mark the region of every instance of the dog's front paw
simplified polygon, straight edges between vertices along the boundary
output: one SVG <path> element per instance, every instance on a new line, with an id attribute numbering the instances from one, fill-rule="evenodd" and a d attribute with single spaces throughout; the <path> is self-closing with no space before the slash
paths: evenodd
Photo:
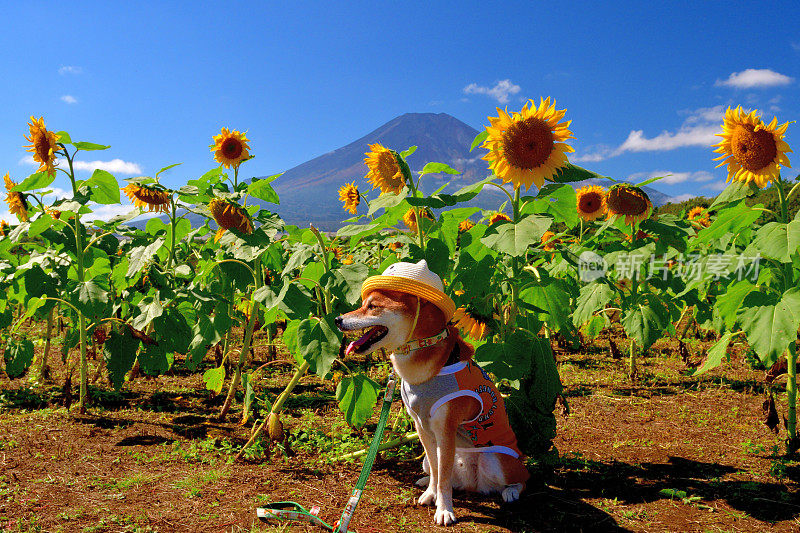
<path id="1" fill-rule="evenodd" d="M 436 501 L 436 496 L 435 492 L 430 487 L 418 498 L 418 504 L 423 505 L 435 505 Z"/>
<path id="2" fill-rule="evenodd" d="M 452 510 L 446 509 L 437 509 L 434 519 L 436 524 L 443 526 L 448 526 L 456 523 L 456 519 L 455 515 Z"/>
<path id="3" fill-rule="evenodd" d="M 514 484 L 506 487 L 502 492 L 502 497 L 505 503 L 510 503 L 518 500 L 520 496 L 522 487 L 520 484 Z"/>
<path id="4" fill-rule="evenodd" d="M 423 487 L 427 487 L 430 483 L 430 476 L 424 476 L 415 482 L 416 486 Z"/>

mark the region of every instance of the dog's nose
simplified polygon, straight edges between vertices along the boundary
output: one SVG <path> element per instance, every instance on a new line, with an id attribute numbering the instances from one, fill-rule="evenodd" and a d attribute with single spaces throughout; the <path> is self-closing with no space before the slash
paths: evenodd
<path id="1" fill-rule="evenodd" d="M 340 329 L 342 328 L 343 320 L 342 315 L 335 317 L 334 322 L 336 326 Z"/>

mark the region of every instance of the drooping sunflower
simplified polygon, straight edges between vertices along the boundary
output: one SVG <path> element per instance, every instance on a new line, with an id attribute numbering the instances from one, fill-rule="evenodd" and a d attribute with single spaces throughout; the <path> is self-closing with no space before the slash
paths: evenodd
<path id="1" fill-rule="evenodd" d="M 486 337 L 490 330 L 487 319 L 476 314 L 474 310 L 469 309 L 465 307 L 459 307 L 454 313 L 452 319 L 454 325 L 460 329 L 464 335 L 467 335 L 476 340 L 480 340 Z"/>
<path id="2" fill-rule="evenodd" d="M 409 209 L 403 216 L 403 221 L 406 226 L 411 230 L 411 232 L 416 234 L 418 230 L 418 226 L 417 222 L 416 215 L 413 209 Z M 434 220 L 432 213 L 427 209 L 420 209 L 421 217 L 426 218 L 432 221 Z"/>
<path id="3" fill-rule="evenodd" d="M 16 183 L 11 180 L 8 173 L 4 176 L 5 186 L 8 192 L 6 196 L 5 200 L 9 207 L 11 213 L 16 215 L 21 222 L 26 222 L 29 220 L 28 205 L 24 194 L 16 191 L 12 191 L 12 188 L 17 185 Z"/>
<path id="4" fill-rule="evenodd" d="M 693 208 L 688 212 L 687 216 L 687 220 L 694 223 L 698 224 L 703 227 L 709 227 L 711 223 L 710 216 L 708 212 L 703 206 L 698 206 Z"/>
<path id="5" fill-rule="evenodd" d="M 381 189 L 381 194 L 386 193 L 392 193 L 396 194 L 400 192 L 406 184 L 404 175 L 398 160 L 399 156 L 393 151 L 382 146 L 381 144 L 376 143 L 369 145 L 371 152 L 366 152 L 364 162 L 370 170 L 364 178 L 371 182 L 373 186 L 373 190 L 377 188 Z"/>
<path id="6" fill-rule="evenodd" d="M 360 196 L 358 188 L 354 183 L 346 184 L 339 189 L 339 198 L 344 204 L 343 209 L 354 215 L 357 213 L 357 207 L 360 203 Z"/>
<path id="7" fill-rule="evenodd" d="M 612 186 L 605 197 L 605 208 L 608 213 L 608 217 L 617 216 L 625 216 L 625 225 L 632 225 L 645 219 L 649 216 L 653 208 L 652 203 L 646 193 L 641 188 L 626 184 L 619 184 Z"/>
<path id="8" fill-rule="evenodd" d="M 215 153 L 214 158 L 226 168 L 237 167 L 244 161 L 250 158 L 248 140 L 246 137 L 246 132 L 242 133 L 237 130 L 229 130 L 223 127 L 220 134 L 213 137 L 215 143 L 210 146 L 211 151 Z"/>
<path id="9" fill-rule="evenodd" d="M 746 114 L 739 105 L 736 109 L 727 108 L 722 127 L 723 132 L 715 135 L 722 137 L 722 141 L 715 145 L 714 151 L 723 155 L 713 160 L 722 160 L 718 166 L 728 165 L 728 176 L 726 181 L 734 180 L 746 183 L 754 182 L 760 189 L 779 177 L 781 165 L 790 169 L 790 163 L 786 153 L 793 151 L 783 139 L 789 123 L 778 126 L 776 116 L 767 126 L 761 119 L 756 110 Z"/>
<path id="10" fill-rule="evenodd" d="M 251 234 L 253 231 L 253 224 L 249 214 L 245 209 L 234 202 L 214 197 L 208 205 L 210 211 L 219 228 L 215 236 L 215 242 L 219 241 L 225 231 L 229 229 L 235 229 L 246 234 Z"/>
<path id="11" fill-rule="evenodd" d="M 161 187 L 154 184 L 143 184 L 131 183 L 121 189 L 125 194 L 131 200 L 135 207 L 147 208 L 148 211 L 168 213 L 171 202 L 171 195 Z"/>
<path id="12" fill-rule="evenodd" d="M 490 151 L 483 159 L 489 162 L 491 170 L 505 182 L 511 182 L 515 189 L 523 184 L 528 188 L 534 183 L 539 189 L 544 185 L 544 181 L 551 178 L 568 163 L 567 154 L 575 150 L 563 141 L 574 137 L 568 128 L 571 121 L 560 122 L 564 117 L 566 110 L 555 110 L 555 100 L 551 101 L 549 97 L 541 100 L 538 107 L 532 99 L 524 106 L 520 112 L 509 115 L 507 111 L 497 108 L 498 117 L 487 117 L 492 126 L 485 127 L 488 135 L 482 146 Z"/>
<path id="13" fill-rule="evenodd" d="M 606 193 L 603 187 L 596 185 L 591 185 L 580 188 L 576 191 L 577 211 L 578 215 L 585 221 L 592 221 L 606 214 L 604 201 Z"/>
<path id="14" fill-rule="evenodd" d="M 34 161 L 40 164 L 37 172 L 45 171 L 51 175 L 55 174 L 55 162 L 56 158 L 55 153 L 58 149 L 57 143 L 59 138 L 57 134 L 47 130 L 42 117 L 36 119 L 31 115 L 29 126 L 30 136 L 25 136 L 25 139 L 32 144 L 24 146 L 28 152 L 32 152 Z"/>
<path id="15" fill-rule="evenodd" d="M 466 219 L 459 223 L 458 230 L 458 232 L 461 233 L 468 231 L 473 227 L 475 226 L 475 223 L 473 222 L 469 219 Z"/>
<path id="16" fill-rule="evenodd" d="M 499 212 L 495 214 L 490 218 L 490 225 L 501 221 L 511 221 L 511 219 L 508 215 Z"/>

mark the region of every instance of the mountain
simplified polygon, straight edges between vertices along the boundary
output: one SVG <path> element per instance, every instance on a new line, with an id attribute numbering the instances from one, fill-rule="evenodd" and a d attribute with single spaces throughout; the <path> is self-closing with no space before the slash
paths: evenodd
<path id="1" fill-rule="evenodd" d="M 288 170 L 272 183 L 280 198 L 280 205 L 270 204 L 250 197 L 248 204 L 258 203 L 268 210 L 278 213 L 287 223 L 305 227 L 310 223 L 325 231 L 334 231 L 343 225 L 341 221 L 351 216 L 343 210 L 337 191 L 342 185 L 355 181 L 356 185 L 371 198 L 378 196 L 363 177 L 369 172 L 363 161 L 371 143 L 379 143 L 388 148 L 401 151 L 415 145 L 418 149 L 406 159 L 412 171 L 420 171 L 428 161 L 445 163 L 462 173 L 458 175 L 434 174 L 425 176 L 422 181 L 423 192 L 430 193 L 449 181 L 448 193 L 489 176 L 488 163 L 481 159 L 487 151 L 478 147 L 470 153 L 469 148 L 478 131 L 447 113 L 407 113 L 397 117 L 362 137 L 342 147 L 317 157 Z M 488 187 L 468 205 L 496 210 L 506 197 L 493 187 Z M 671 202 L 672 198 L 650 187 L 644 187 L 655 206 Z M 572 184 L 577 188 L 586 184 L 612 185 L 608 180 L 588 180 Z M 204 222 L 199 216 L 189 214 L 193 227 Z"/>

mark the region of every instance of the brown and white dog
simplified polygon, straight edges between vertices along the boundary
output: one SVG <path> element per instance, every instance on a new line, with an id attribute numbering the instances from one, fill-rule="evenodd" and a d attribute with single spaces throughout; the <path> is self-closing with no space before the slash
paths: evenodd
<path id="1" fill-rule="evenodd" d="M 383 348 L 391 353 L 390 358 L 395 371 L 402 379 L 403 401 L 414 422 L 426 455 L 422 468 L 428 475 L 416 483 L 427 488 L 417 501 L 421 504 L 436 506 L 435 523 L 441 525 L 450 525 L 457 521 L 453 510 L 452 489 L 460 489 L 488 494 L 501 492 L 504 502 L 516 501 L 524 489 L 529 475 L 508 424 L 502 398 L 486 375 L 472 360 L 474 349 L 461 338 L 456 328 L 448 324 L 444 312 L 429 301 L 414 295 L 394 290 L 376 289 L 364 294 L 361 308 L 336 318 L 336 325 L 343 331 L 367 329 L 366 333 L 348 346 L 347 353 L 365 354 Z M 471 374 L 469 385 L 456 392 L 451 389 L 455 376 Z M 488 442 L 478 434 L 485 425 L 492 431 L 504 427 L 504 437 L 497 437 L 497 432 Z"/>

